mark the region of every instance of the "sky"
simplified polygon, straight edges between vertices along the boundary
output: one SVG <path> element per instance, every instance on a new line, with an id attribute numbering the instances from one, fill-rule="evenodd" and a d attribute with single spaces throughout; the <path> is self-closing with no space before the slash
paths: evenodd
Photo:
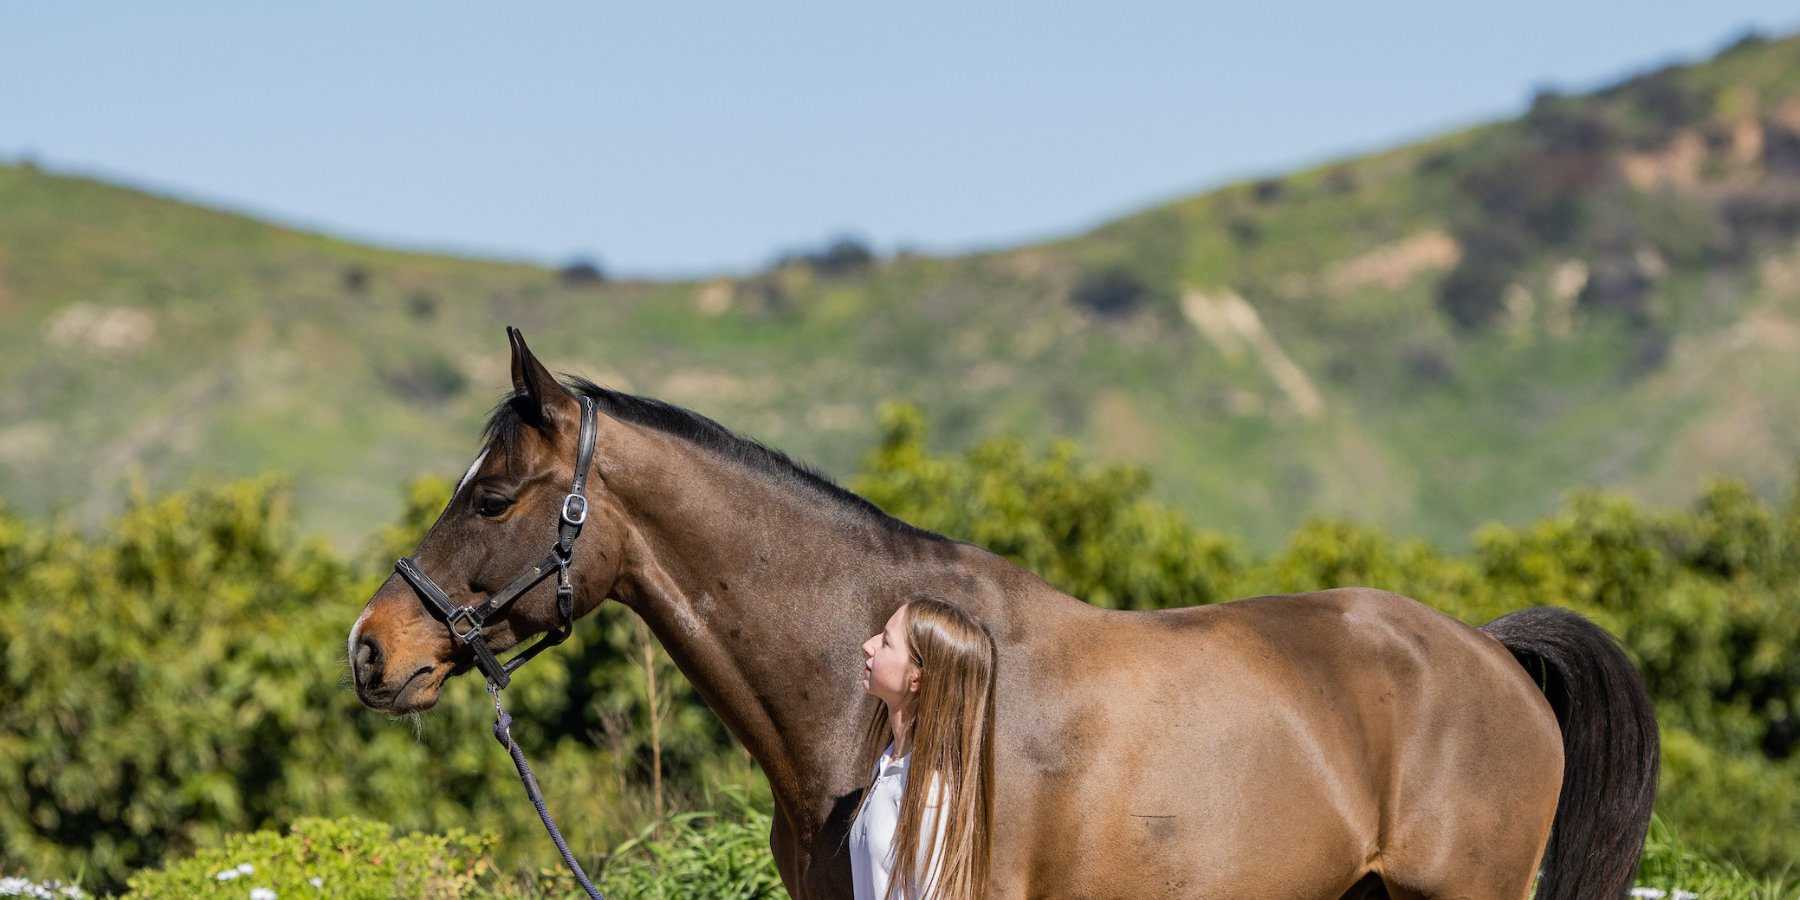
<path id="1" fill-rule="evenodd" d="M 551 264 L 591 258 L 612 275 L 671 277 L 743 272 L 847 234 L 884 251 L 963 252 L 1072 234 L 1140 208 L 1250 177 L 1276 174 L 1518 114 L 1541 87 L 1577 92 L 1671 62 L 1701 59 L 1750 30 L 1774 36 L 1800 31 L 1792 0 L 1452 3 L 1435 0 L 1380 2 L 1001 2 L 820 3 L 413 2 L 270 4 L 183 0 L 113 5 L 0 1 L 0 162 L 28 159 L 49 170 L 89 175 L 313 230 L 395 247 Z"/>

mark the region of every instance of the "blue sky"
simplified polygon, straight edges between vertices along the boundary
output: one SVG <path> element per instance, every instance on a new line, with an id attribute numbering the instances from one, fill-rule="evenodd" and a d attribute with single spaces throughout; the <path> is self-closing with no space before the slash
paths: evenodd
<path id="1" fill-rule="evenodd" d="M 0 32 L 0 158 L 108 178 L 313 229 L 396 246 L 558 263 L 586 254 L 617 274 L 698 274 L 754 268 L 784 249 L 809 248 L 845 232 L 881 247 L 949 252 L 1069 234 L 1142 206 L 1254 175 L 1283 171 L 1517 113 L 1540 85 L 1579 91 L 1669 61 L 1701 58 L 1752 28 L 1774 35 L 1800 30 L 1792 2 L 1549 2 L 1231 3 L 600 3 L 330 2 L 280 5 L 172 0 L 153 4 L 11 4 Z"/>

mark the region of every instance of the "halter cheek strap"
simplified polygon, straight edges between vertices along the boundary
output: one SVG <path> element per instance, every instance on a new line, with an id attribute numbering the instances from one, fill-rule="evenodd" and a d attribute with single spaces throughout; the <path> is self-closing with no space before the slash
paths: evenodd
<path id="1" fill-rule="evenodd" d="M 412 557 L 402 557 L 394 567 L 456 638 L 470 646 L 480 669 L 495 688 L 506 688 L 512 673 L 543 650 L 560 643 L 573 632 L 573 591 L 568 571 L 574 543 L 588 517 L 588 503 L 584 492 L 596 442 L 596 415 L 593 398 L 581 397 L 581 428 L 572 487 L 561 503 L 558 537 L 547 555 L 477 606 L 458 606 L 422 569 Z M 483 632 L 488 619 L 554 573 L 557 578 L 556 602 L 560 623 L 531 646 L 502 664 L 488 647 Z"/>

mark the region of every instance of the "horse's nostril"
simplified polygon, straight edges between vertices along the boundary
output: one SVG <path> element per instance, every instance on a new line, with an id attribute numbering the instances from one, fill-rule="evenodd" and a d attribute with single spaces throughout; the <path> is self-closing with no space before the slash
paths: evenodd
<path id="1" fill-rule="evenodd" d="M 364 636 L 359 643 L 353 663 L 353 669 L 360 683 L 366 686 L 379 682 L 383 669 L 384 657 L 380 644 L 372 637 Z"/>

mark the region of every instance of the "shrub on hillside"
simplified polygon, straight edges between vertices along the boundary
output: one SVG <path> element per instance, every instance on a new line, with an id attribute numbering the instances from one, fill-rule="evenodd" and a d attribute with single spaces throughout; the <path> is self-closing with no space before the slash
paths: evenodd
<path id="1" fill-rule="evenodd" d="M 566 287 L 579 288 L 591 287 L 604 284 L 608 279 L 598 263 L 591 259 L 583 257 L 572 261 L 562 267 L 558 272 L 559 281 Z"/>
<path id="2" fill-rule="evenodd" d="M 1144 284 L 1130 273 L 1118 268 L 1109 268 L 1084 276 L 1074 289 L 1071 298 L 1075 304 L 1085 310 L 1104 317 L 1120 317 L 1135 311 L 1141 306 L 1148 292 Z"/>
<path id="3" fill-rule="evenodd" d="M 789 253 L 779 258 L 775 267 L 802 266 L 823 277 L 840 277 L 856 274 L 872 266 L 876 260 L 874 252 L 861 240 L 848 236 L 840 236 L 818 250 Z"/>

